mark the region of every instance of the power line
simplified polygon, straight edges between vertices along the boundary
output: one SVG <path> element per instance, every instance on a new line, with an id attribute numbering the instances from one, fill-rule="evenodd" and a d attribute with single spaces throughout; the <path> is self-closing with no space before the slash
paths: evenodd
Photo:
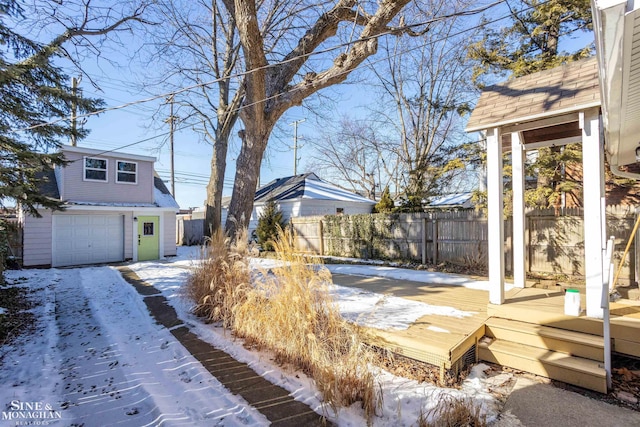
<path id="1" fill-rule="evenodd" d="M 469 16 L 483 12 L 505 2 L 507 0 L 500 0 L 479 9 L 467 12 L 462 15 L 451 14 L 417 24 L 412 24 L 397 28 L 392 32 L 386 32 L 378 35 L 360 39 L 355 42 L 343 43 L 325 49 L 321 51 L 313 52 L 286 60 L 266 65 L 266 66 L 236 74 L 235 77 L 240 77 L 262 69 L 265 69 L 290 62 L 296 59 L 324 53 L 356 43 L 391 34 L 405 28 L 410 28 L 437 22 L 450 17 L 461 16 Z M 493 20 L 484 22 L 475 26 L 470 27 L 437 40 L 426 43 L 422 45 L 396 52 L 392 55 L 389 55 L 370 62 L 372 64 L 383 61 L 392 56 L 396 56 L 416 50 L 430 44 L 435 44 L 485 26 L 491 23 L 495 23 L 508 18 L 513 15 L 509 13 Z M 148 102 L 168 96 L 188 91 L 198 87 L 208 86 L 223 79 L 215 79 L 215 80 L 190 86 L 164 94 L 136 101 L 132 101 L 121 105 L 101 110 L 93 113 L 89 113 L 78 117 L 82 117 L 125 108 L 139 104 Z M 110 150 L 106 150 L 98 154 L 105 154 L 116 151 L 161 137 L 169 135 L 169 132 L 164 132 L 151 137 L 145 138 Z M 238 111 L 269 100 L 284 96 L 292 91 L 285 91 L 255 102 L 251 104 L 246 104 L 237 108 Z M 66 119 L 65 118 L 33 126 L 29 128 L 22 129 L 22 131 L 49 124 L 53 124 Z M 194 125 L 190 124 L 173 130 L 176 131 L 183 130 Z M 521 13 L 536 8 L 532 6 L 516 12 Z M 547 0 L 538 4 L 537 6 L 545 4 L 551 0 Z M 351 71 L 346 71 L 343 73 L 348 73 Z M 235 76 L 231 76 L 227 78 L 232 78 Z"/>
<path id="2" fill-rule="evenodd" d="M 502 3 L 506 3 L 506 0 L 498 0 L 486 6 L 469 11 L 463 11 L 441 16 L 424 22 L 406 25 L 394 28 L 376 35 L 360 38 L 355 41 L 346 42 L 331 46 L 321 50 L 311 52 L 273 63 L 247 71 L 201 83 L 196 84 L 163 94 L 125 103 L 118 106 L 109 107 L 92 112 L 76 116 L 78 117 L 88 117 L 106 112 L 113 111 L 175 95 L 201 87 L 206 87 L 227 79 L 243 77 L 247 75 L 298 60 L 299 59 L 327 53 L 348 46 L 389 35 L 399 33 L 412 28 L 428 25 L 453 17 L 472 16 L 486 11 Z M 26 131 L 68 120 L 68 117 L 58 119 L 34 125 L 29 127 L 17 130 L 19 132 Z M 265 99 L 257 101 L 251 104 L 241 106 L 239 109 L 245 108 L 282 96 L 292 91 L 279 93 Z M 352 70 L 345 70 L 342 74 L 349 74 Z M 504 17 L 494 21 L 496 22 L 509 16 Z M 550 0 L 539 3 L 542 5 Z M 469 31 L 469 29 L 462 31 L 464 32 Z"/>

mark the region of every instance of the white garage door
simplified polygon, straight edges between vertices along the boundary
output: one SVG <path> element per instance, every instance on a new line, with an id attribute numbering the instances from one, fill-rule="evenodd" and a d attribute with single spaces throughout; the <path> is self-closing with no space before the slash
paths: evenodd
<path id="1" fill-rule="evenodd" d="M 62 266 L 124 261 L 124 224 L 122 215 L 53 215 L 53 242 L 52 249 L 53 253 L 52 266 Z"/>

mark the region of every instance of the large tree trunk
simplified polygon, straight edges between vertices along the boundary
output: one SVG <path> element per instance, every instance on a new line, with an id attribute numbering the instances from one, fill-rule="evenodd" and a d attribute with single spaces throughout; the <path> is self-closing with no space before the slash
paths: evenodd
<path id="1" fill-rule="evenodd" d="M 225 228 L 230 237 L 235 238 L 237 231 L 243 228 L 248 228 L 253 208 L 254 199 L 260 173 L 261 163 L 273 125 L 263 121 L 258 124 L 246 119 L 246 131 L 241 131 L 242 143 L 241 151 L 236 163 L 236 172 L 233 192 Z"/>
<path id="2" fill-rule="evenodd" d="M 224 183 L 224 177 L 226 170 L 226 160 L 228 145 L 228 135 L 224 138 L 218 138 L 215 143 L 213 149 L 213 154 L 211 162 L 211 173 L 209 182 L 207 186 L 207 195 L 205 209 L 205 215 L 204 234 L 209 237 L 222 226 L 221 220 L 222 204 L 222 199 Z"/>
<path id="3" fill-rule="evenodd" d="M 263 155 L 273 126 L 286 110 L 295 105 L 301 105 L 304 100 L 321 89 L 343 82 L 351 72 L 377 51 L 377 36 L 394 31 L 386 26 L 411 0 L 386 0 L 379 3 L 375 14 L 363 13 L 356 0 L 337 0 L 331 9 L 320 15 L 299 40 L 297 45 L 278 63 L 268 67 L 267 52 L 257 13 L 256 2 L 239 0 L 223 0 L 226 8 L 235 20 L 244 56 L 246 71 L 244 86 L 246 96 L 241 114 L 245 128 L 243 132 L 241 153 L 237 160 L 234 188 L 226 225 L 227 231 L 233 239 L 239 227 L 247 227 L 249 223 Z M 340 52 L 329 66 L 316 72 L 306 72 L 300 80 L 294 82 L 296 76 L 302 76 L 303 69 L 313 51 L 335 35 L 342 23 L 356 24 L 362 28 L 360 35 L 350 46 L 346 52 Z"/>

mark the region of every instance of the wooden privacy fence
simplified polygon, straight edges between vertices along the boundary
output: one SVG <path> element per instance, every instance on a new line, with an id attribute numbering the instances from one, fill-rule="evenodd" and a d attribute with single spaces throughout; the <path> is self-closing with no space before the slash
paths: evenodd
<path id="1" fill-rule="evenodd" d="M 204 219 L 186 219 L 178 217 L 176 225 L 176 244 L 187 246 L 201 244 L 204 242 Z"/>
<path id="2" fill-rule="evenodd" d="M 445 262 L 483 269 L 487 264 L 487 220 L 485 216 L 472 211 L 436 212 L 412 214 L 381 214 L 292 218 L 291 224 L 296 236 L 295 246 L 301 251 L 323 255 L 369 259 L 397 259 L 432 264 Z M 582 209 L 569 209 L 558 212 L 551 210 L 528 210 L 525 223 L 526 263 L 527 271 L 531 273 L 553 273 L 579 277 L 584 275 L 584 239 Z M 607 234 L 616 237 L 614 259 L 618 266 L 635 221 L 635 208 L 628 206 L 607 207 Z M 633 245 L 629 254 L 625 259 L 620 278 L 621 283 L 636 281 L 637 245 Z M 505 269 L 511 272 L 513 255 L 512 248 L 512 219 L 508 217 L 505 221 Z"/>

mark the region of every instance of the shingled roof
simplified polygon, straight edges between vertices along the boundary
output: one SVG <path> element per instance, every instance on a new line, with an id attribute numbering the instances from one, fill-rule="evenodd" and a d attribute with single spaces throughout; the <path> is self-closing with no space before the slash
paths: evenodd
<path id="1" fill-rule="evenodd" d="M 470 132 L 517 123 L 525 122 L 549 116 L 573 112 L 600 105 L 600 94 L 597 61 L 594 57 L 583 60 L 569 63 L 558 67 L 517 78 L 485 88 L 467 124 L 466 131 Z"/>
<path id="2" fill-rule="evenodd" d="M 331 200 L 355 202 L 375 204 L 376 202 L 348 191 L 326 182 L 317 177 L 314 173 L 307 173 L 298 175 L 275 179 L 259 189 L 255 195 L 254 201 L 259 203 L 263 202 L 267 202 L 271 200 L 279 202 L 287 200 L 309 199 L 322 200 Z"/>

